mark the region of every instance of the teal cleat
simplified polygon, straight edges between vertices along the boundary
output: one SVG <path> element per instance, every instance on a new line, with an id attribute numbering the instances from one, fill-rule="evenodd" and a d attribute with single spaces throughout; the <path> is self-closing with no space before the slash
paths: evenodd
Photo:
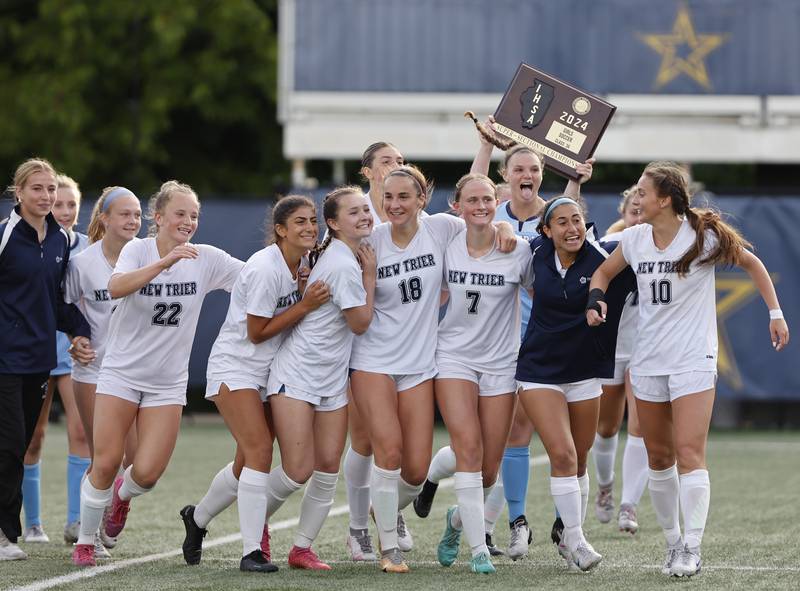
<path id="1" fill-rule="evenodd" d="M 443 566 L 451 566 L 455 561 L 458 555 L 461 534 L 461 530 L 455 529 L 451 524 L 451 519 L 453 514 L 456 510 L 458 506 L 453 506 L 448 509 L 446 516 L 446 528 L 437 549 L 437 556 L 439 563 Z"/>
<path id="2" fill-rule="evenodd" d="M 482 552 L 472 558 L 470 564 L 471 571 L 480 574 L 492 574 L 496 573 L 496 569 L 492 563 L 488 554 Z"/>

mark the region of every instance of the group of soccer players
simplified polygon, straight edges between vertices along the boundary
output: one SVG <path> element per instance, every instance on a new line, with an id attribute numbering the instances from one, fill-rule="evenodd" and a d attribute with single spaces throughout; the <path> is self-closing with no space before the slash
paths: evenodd
<path id="1" fill-rule="evenodd" d="M 594 510 L 602 523 L 612 520 L 616 440 L 627 400 L 629 420 L 618 527 L 633 534 L 638 528 L 636 509 L 646 483 L 666 542 L 665 575 L 692 576 L 701 570 L 701 543 L 711 494 L 705 452 L 716 380 L 714 264 L 739 265 L 750 275 L 768 306 L 773 347 L 782 350 L 790 337 L 769 275 L 746 241 L 715 212 L 691 208 L 686 172 L 673 163 L 653 162 L 623 197 L 620 221 L 602 238 L 587 217 L 579 186 L 591 177 L 593 160 L 583 163 L 563 194 L 546 202 L 539 194 L 544 168 L 541 153 L 520 144 L 507 150 L 500 172 L 511 196 L 502 202 L 489 175 L 493 130 L 490 121 L 480 126 L 481 147 L 470 172 L 457 183 L 450 213 L 426 215 L 432 184 L 389 142 L 374 143 L 364 152 L 361 171 L 370 187 L 342 186 L 327 194 L 320 213 L 306 196 L 284 196 L 272 208 L 272 243 L 243 262 L 212 246 L 193 244 L 201 202 L 190 186 L 168 180 L 150 200 L 150 236 L 138 240 L 142 212 L 137 196 L 124 187 L 107 187 L 93 209 L 88 238 L 74 233 L 75 216 L 53 217 L 62 179 L 45 160 L 28 160 L 16 171 L 13 188 L 17 204 L 9 220 L 0 225 L 1 317 L 19 328 L 22 315 L 42 315 L 28 342 L 55 351 L 55 327 L 71 334 L 58 348 L 73 355 L 72 389 L 57 385 L 77 428 L 70 428 L 71 503 L 64 540 L 74 542 L 73 563 L 93 567 L 124 529 L 132 499 L 151 490 L 166 469 L 178 435 L 187 386 L 189 356 L 204 295 L 217 288 L 232 292 L 229 309 L 208 361 L 206 397 L 214 402 L 237 443 L 234 461 L 221 468 L 200 501 L 179 511 L 187 531 L 182 550 L 187 564 L 199 564 L 208 523 L 228 506 L 237 503 L 243 544 L 241 570 L 273 573 L 268 522 L 290 495 L 306 485 L 288 565 L 311 570 L 331 569 L 311 548 L 333 504 L 342 456 L 350 516 L 345 545 L 353 561 L 376 561 L 384 572 L 405 573 L 413 540 L 402 513 L 410 504 L 421 518 L 429 514 L 439 480 L 453 476 L 457 504 L 448 510 L 436 557 L 444 567 L 455 563 L 462 535 L 470 548 L 472 572 L 495 573 L 491 557 L 505 553 L 493 543 L 494 526 L 507 499 L 510 532 L 509 557 L 523 558 L 532 538 L 525 512 L 531 435 L 538 433 L 549 458 L 551 492 L 556 513 L 551 535 L 568 568 L 587 572 L 603 560 L 582 533 L 589 499 L 588 455 L 593 446 L 598 487 Z M 20 558 L 19 492 L 42 404 L 28 404 L 56 360 L 43 352 L 31 360 L 3 334 L 0 353 L 0 387 L 17 397 L 13 445 L 0 452 L 0 470 L 10 477 L 0 507 L 0 558 Z M 20 269 L 20 257 L 30 257 L 50 239 L 54 255 L 41 258 L 51 268 L 38 276 Z M 17 303 L 20 292 L 4 288 L 21 276 L 42 293 L 37 309 Z M 432 457 L 435 405 L 445 421 L 451 443 Z M 46 538 L 40 523 L 28 521 L 29 541 Z M 273 440 L 277 439 L 282 464 L 272 467 Z M 370 515 L 377 531 L 377 550 L 370 535 Z M 318 244 L 318 216 L 327 228 Z"/>

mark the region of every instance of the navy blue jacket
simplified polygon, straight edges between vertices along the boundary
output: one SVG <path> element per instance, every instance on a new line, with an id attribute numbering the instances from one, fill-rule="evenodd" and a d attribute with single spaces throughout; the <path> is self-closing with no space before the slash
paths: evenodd
<path id="1" fill-rule="evenodd" d="M 629 266 L 612 281 L 606 293 L 608 308 L 605 324 L 595 328 L 588 326 L 585 313 L 591 276 L 616 246 L 618 242 L 599 243 L 589 239 L 594 227 L 590 223 L 587 227 L 587 237 L 575 261 L 567 270 L 564 279 L 558 272 L 555 262 L 555 248 L 552 240 L 543 235 L 532 240 L 534 279 L 533 310 L 526 334 L 521 346 L 517 364 L 516 380 L 552 384 L 564 384 L 592 378 L 613 378 L 617 331 L 625 299 L 628 293 L 636 289 L 635 277 Z"/>
<path id="2" fill-rule="evenodd" d="M 40 244 L 37 231 L 21 217 L 17 205 L 8 219 L 0 223 L 0 374 L 27 374 L 48 372 L 56 366 L 56 329 L 74 336 L 90 336 L 90 326 L 76 306 L 64 303 L 62 285 L 70 254 L 69 237 L 50 213 L 46 218 L 47 228 L 45 239 Z"/>

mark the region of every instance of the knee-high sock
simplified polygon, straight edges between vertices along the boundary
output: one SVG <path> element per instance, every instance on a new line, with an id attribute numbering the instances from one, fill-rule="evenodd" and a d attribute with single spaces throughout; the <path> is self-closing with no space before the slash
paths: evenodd
<path id="1" fill-rule="evenodd" d="M 502 512 L 503 507 L 505 503 L 504 490 L 502 483 L 502 479 L 499 477 L 493 486 L 484 488 L 484 523 L 485 533 L 492 535 L 494 531 L 494 527 Z"/>
<path id="2" fill-rule="evenodd" d="M 452 448 L 448 445 L 441 448 L 437 451 L 432 460 L 428 472 L 427 479 L 432 482 L 438 484 L 440 480 L 453 476 L 456 470 L 456 457 Z"/>
<path id="3" fill-rule="evenodd" d="M 233 471 L 233 461 L 220 470 L 214 477 L 207 492 L 194 509 L 194 521 L 200 528 L 206 528 L 209 522 L 217 515 L 223 511 L 237 500 L 239 482 Z"/>
<path id="4" fill-rule="evenodd" d="M 154 487 L 146 488 L 136 483 L 132 476 L 132 471 L 133 467 L 131 464 L 125 471 L 123 477 L 123 482 L 118 492 L 118 495 L 121 500 L 128 500 L 146 493 L 150 491 Z"/>
<path id="5" fill-rule="evenodd" d="M 473 556 L 483 552 L 488 555 L 488 550 L 485 543 L 485 535 L 483 506 L 482 477 L 481 472 L 456 472 L 454 476 L 455 482 L 455 490 L 458 506 L 451 520 L 452 525 L 463 530 Z"/>
<path id="6" fill-rule="evenodd" d="M 518 517 L 525 514 L 530 467 L 529 463 L 530 457 L 529 446 L 523 447 L 509 447 L 505 449 L 501 469 L 506 501 L 507 501 L 509 522 L 513 522 Z"/>
<path id="7" fill-rule="evenodd" d="M 634 436 L 628 434 L 623 455 L 622 470 L 622 487 L 621 504 L 627 504 L 638 505 L 646 487 L 649 478 L 647 454 L 643 438 Z"/>
<path id="8" fill-rule="evenodd" d="M 398 547 L 397 534 L 398 488 L 398 482 L 400 478 L 400 469 L 392 470 L 385 470 L 375 465 L 372 470 L 371 483 L 371 500 L 382 552 Z"/>
<path id="9" fill-rule="evenodd" d="M 309 548 L 318 535 L 328 515 L 334 499 L 338 477 L 338 473 L 327 473 L 314 471 L 306 487 L 302 502 L 299 522 L 293 545 L 303 548 Z"/>
<path id="10" fill-rule="evenodd" d="M 618 442 L 618 434 L 605 438 L 596 433 L 592 451 L 595 464 L 597 481 L 598 485 L 602 487 L 612 484 L 614 480 L 614 467 Z"/>
<path id="11" fill-rule="evenodd" d="M 302 484 L 297 483 L 287 476 L 283 470 L 282 466 L 277 466 L 268 474 L 266 492 L 267 497 L 266 512 L 266 519 L 269 520 L 272 515 L 279 509 L 290 495 L 301 488 Z"/>
<path id="12" fill-rule="evenodd" d="M 682 512 L 684 528 L 684 542 L 691 548 L 699 547 L 701 543 L 709 509 L 710 499 L 710 483 L 708 471 L 704 469 L 698 469 L 680 476 L 680 504 Z"/>
<path id="13" fill-rule="evenodd" d="M 349 447 L 344 458 L 343 467 L 350 517 L 349 528 L 362 530 L 368 528 L 370 497 L 369 485 L 372 466 L 372 455 L 365 456 L 358 453 Z"/>
<path id="14" fill-rule="evenodd" d="M 41 461 L 30 465 L 24 465 L 24 473 L 22 487 L 23 504 L 25 515 L 25 523 L 26 529 L 36 525 L 41 525 L 40 508 L 41 495 L 40 493 Z"/>
<path id="15" fill-rule="evenodd" d="M 83 477 L 91 462 L 90 458 L 68 454 L 67 471 L 67 512 L 66 523 L 68 524 L 76 522 L 80 520 L 80 498 L 81 482 Z"/>
<path id="16" fill-rule="evenodd" d="M 673 545 L 681 539 L 681 533 L 679 523 L 679 494 L 680 490 L 677 466 L 673 466 L 665 470 L 660 471 L 649 469 L 649 486 L 651 500 L 659 525 L 661 526 L 668 544 Z"/>
<path id="17" fill-rule="evenodd" d="M 89 478 L 84 478 L 81 486 L 80 503 L 80 530 L 78 544 L 93 544 L 96 533 L 100 526 L 105 508 L 111 501 L 113 493 L 113 487 L 104 490 L 95 488 L 91 483 Z"/>
<path id="18" fill-rule="evenodd" d="M 402 510 L 412 502 L 420 493 L 423 487 L 423 483 L 416 485 L 408 484 L 401 476 L 398 481 L 398 510 Z"/>
<path id="19" fill-rule="evenodd" d="M 581 500 L 581 525 L 584 523 L 587 511 L 590 487 L 590 479 L 589 479 L 588 471 L 583 475 L 578 477 L 578 482 L 580 490 Z"/>
<path id="20" fill-rule="evenodd" d="M 550 477 L 551 494 L 564 525 L 563 541 L 570 550 L 575 550 L 584 538 L 581 526 L 581 491 L 577 476 L 568 477 Z"/>
<path id="21" fill-rule="evenodd" d="M 267 501 L 267 481 L 268 473 L 244 467 L 239 478 L 237 501 L 243 548 L 243 557 L 254 551 L 259 550 L 265 521 Z"/>

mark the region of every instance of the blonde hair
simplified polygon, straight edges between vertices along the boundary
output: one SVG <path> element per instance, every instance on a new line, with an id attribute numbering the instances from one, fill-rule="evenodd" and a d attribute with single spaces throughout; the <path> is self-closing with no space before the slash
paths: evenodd
<path id="1" fill-rule="evenodd" d="M 13 184 L 6 189 L 13 194 L 16 202 L 20 202 L 17 193 L 17 189 L 23 188 L 32 174 L 39 172 L 50 172 L 54 177 L 58 176 L 56 170 L 50 162 L 42 158 L 35 157 L 26 160 L 17 167 L 13 179 Z"/>
<path id="2" fill-rule="evenodd" d="M 90 244 L 94 243 L 100 240 L 104 237 L 106 229 L 100 217 L 104 213 L 104 208 L 106 200 L 109 194 L 122 187 L 116 186 L 103 188 L 103 191 L 93 207 L 87 231 L 88 240 Z"/>
<path id="3" fill-rule="evenodd" d="M 433 184 L 425 176 L 420 169 L 413 165 L 403 165 L 393 170 L 386 175 L 384 182 L 393 176 L 403 176 L 411 178 L 417 188 L 419 194 L 423 200 L 423 204 L 421 209 L 423 209 L 428 205 L 430 197 L 433 192 Z"/>
<path id="4" fill-rule="evenodd" d="M 497 186 L 488 176 L 478 173 L 468 173 L 460 178 L 456 184 L 453 199 L 450 204 L 452 208 L 455 203 L 459 203 L 461 199 L 461 194 L 465 186 L 471 181 L 475 180 L 483 182 L 490 186 L 492 193 L 497 200 Z"/>
<path id="5" fill-rule="evenodd" d="M 200 203 L 197 195 L 193 189 L 187 184 L 181 183 L 175 180 L 170 180 L 163 183 L 159 189 L 149 200 L 148 212 L 146 217 L 150 222 L 147 235 L 151 237 L 157 235 L 158 227 L 155 221 L 155 213 L 162 214 L 175 193 L 183 193 L 192 195 L 197 202 L 199 207 Z"/>
<path id="6" fill-rule="evenodd" d="M 542 169 L 542 173 L 544 173 L 544 156 L 541 152 L 523 144 L 517 144 L 505 152 L 503 163 L 498 170 L 501 176 L 505 177 L 508 167 L 509 162 L 515 155 L 523 153 L 528 153 L 536 156 Z"/>

